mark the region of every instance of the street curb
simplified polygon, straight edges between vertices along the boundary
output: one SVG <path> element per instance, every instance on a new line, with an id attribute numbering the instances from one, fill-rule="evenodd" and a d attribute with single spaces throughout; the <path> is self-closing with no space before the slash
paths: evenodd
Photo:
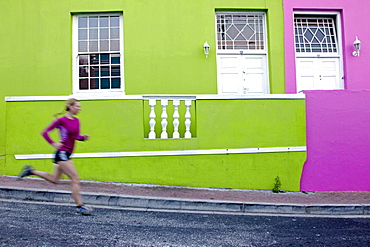
<path id="1" fill-rule="evenodd" d="M 265 203 L 245 202 L 223 201 L 189 199 L 129 196 L 124 195 L 95 193 L 82 193 L 82 199 L 86 204 L 104 206 L 111 206 L 125 208 L 155 209 L 160 210 L 195 211 L 203 211 L 225 213 L 244 213 L 267 214 L 322 215 L 334 215 L 343 216 L 366 215 L 370 215 L 370 205 L 356 204 L 308 204 L 281 204 Z M 0 187 L 0 198 L 5 199 L 48 202 L 63 203 L 74 203 L 69 191 L 18 188 L 6 187 Z"/>

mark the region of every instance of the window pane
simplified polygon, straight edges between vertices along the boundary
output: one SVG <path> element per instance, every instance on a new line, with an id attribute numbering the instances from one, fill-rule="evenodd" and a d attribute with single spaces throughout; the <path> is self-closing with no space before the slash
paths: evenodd
<path id="1" fill-rule="evenodd" d="M 111 54 L 111 64 L 120 64 L 120 54 Z"/>
<path id="2" fill-rule="evenodd" d="M 79 41 L 78 44 L 78 48 L 79 52 L 86 52 L 88 51 L 87 46 L 88 48 L 88 42 L 86 41 Z"/>
<path id="3" fill-rule="evenodd" d="M 89 27 L 98 27 L 98 17 L 94 16 L 96 17 L 89 17 Z"/>
<path id="4" fill-rule="evenodd" d="M 120 88 L 121 87 L 121 83 L 120 80 L 122 79 L 118 78 L 112 78 L 112 84 L 111 88 Z"/>
<path id="5" fill-rule="evenodd" d="M 119 39 L 119 28 L 111 28 L 110 31 L 110 38 L 113 39 Z"/>
<path id="6" fill-rule="evenodd" d="M 119 51 L 120 46 L 119 44 L 119 40 L 111 40 L 110 43 L 110 51 Z"/>
<path id="7" fill-rule="evenodd" d="M 89 39 L 93 39 L 97 40 L 98 38 L 98 29 L 89 29 Z"/>
<path id="8" fill-rule="evenodd" d="M 99 64 L 99 54 L 91 54 L 90 57 L 90 64 Z"/>
<path id="9" fill-rule="evenodd" d="M 79 77 L 88 77 L 88 70 L 89 72 L 88 66 L 80 66 L 79 69 Z"/>
<path id="10" fill-rule="evenodd" d="M 81 28 L 86 28 L 87 26 L 87 17 L 79 17 L 78 20 L 78 27 Z"/>
<path id="11" fill-rule="evenodd" d="M 90 69 L 90 76 L 93 77 L 99 77 L 99 67 L 97 66 L 91 66 Z"/>
<path id="12" fill-rule="evenodd" d="M 89 56 L 87 55 L 79 55 L 79 65 L 87 65 L 88 64 L 88 60 Z"/>
<path id="13" fill-rule="evenodd" d="M 90 89 L 99 89 L 99 79 L 97 78 L 91 78 L 90 81 Z"/>
<path id="14" fill-rule="evenodd" d="M 91 78 L 90 81 L 90 89 L 99 89 L 99 79 L 97 78 Z"/>
<path id="15" fill-rule="evenodd" d="M 101 54 L 100 57 L 100 63 L 103 64 L 109 64 L 109 54 Z"/>
<path id="16" fill-rule="evenodd" d="M 102 16 L 104 17 L 100 17 L 100 27 L 108 27 L 109 25 L 109 18 L 106 16 Z"/>
<path id="17" fill-rule="evenodd" d="M 104 28 L 100 29 L 100 39 L 109 39 L 109 29 L 107 28 Z"/>
<path id="18" fill-rule="evenodd" d="M 101 79 L 101 89 L 110 89 L 110 79 L 108 78 L 105 78 Z"/>
<path id="19" fill-rule="evenodd" d="M 80 79 L 79 82 L 79 88 L 80 90 L 84 90 L 88 89 L 88 79 Z"/>
<path id="20" fill-rule="evenodd" d="M 120 76 L 120 66 L 112 66 L 111 69 L 111 75 L 114 76 Z"/>
<path id="21" fill-rule="evenodd" d="M 92 52 L 98 52 L 98 41 L 90 41 L 89 44 L 89 51 Z"/>
<path id="22" fill-rule="evenodd" d="M 114 17 L 110 17 L 110 26 L 113 27 L 119 27 L 119 17 L 117 16 L 112 16 Z"/>
<path id="23" fill-rule="evenodd" d="M 78 39 L 81 40 L 87 40 L 87 29 L 79 29 L 78 34 Z"/>
<path id="24" fill-rule="evenodd" d="M 101 76 L 104 77 L 109 76 L 110 75 L 109 66 L 102 66 L 101 69 Z"/>
<path id="25" fill-rule="evenodd" d="M 101 40 L 100 43 L 100 51 L 109 51 L 109 41 L 107 40 Z"/>

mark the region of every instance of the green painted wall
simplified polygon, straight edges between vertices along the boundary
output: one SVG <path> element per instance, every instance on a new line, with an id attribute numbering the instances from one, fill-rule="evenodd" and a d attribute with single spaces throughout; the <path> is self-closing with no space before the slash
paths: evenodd
<path id="1" fill-rule="evenodd" d="M 304 100 L 196 100 L 196 122 L 197 134 L 196 138 L 186 139 L 151 140 L 144 138 L 146 120 L 142 100 L 111 100 L 107 101 L 82 101 L 83 109 L 79 117 L 82 123 L 82 133 L 91 134 L 91 140 L 87 142 L 77 142 L 76 153 L 179 150 L 268 147 L 305 146 L 304 130 L 305 126 Z M 127 182 L 230 188 L 270 189 L 275 177 L 280 176 L 285 190 L 298 190 L 301 171 L 305 157 L 305 152 L 284 153 L 217 155 L 172 156 L 156 157 L 90 158 L 75 159 L 82 179 Z M 17 174 L 25 162 L 13 158 L 15 154 L 48 154 L 53 151 L 52 147 L 40 136 L 40 132 L 53 120 L 52 115 L 62 109 L 63 102 L 57 101 L 45 102 L 7 102 L 7 156 L 6 165 L 0 169 L 0 174 Z M 42 170 L 52 171 L 51 160 L 27 160 L 27 162 Z"/>
<path id="2" fill-rule="evenodd" d="M 68 95 L 72 93 L 72 47 L 71 14 L 76 13 L 120 11 L 124 13 L 124 33 L 125 83 L 126 94 L 217 94 L 215 40 L 215 10 L 262 10 L 267 12 L 270 87 L 272 93 L 284 93 L 283 22 L 282 2 L 275 0 L 235 0 L 231 1 L 215 0 L 165 0 L 150 1 L 140 0 L 63 0 L 14 0 L 0 2 L 1 37 L 5 37 L 0 48 L 0 78 L 1 86 L 0 97 L 8 96 L 45 95 Z M 204 57 L 202 46 L 206 40 L 212 46 L 208 60 Z M 5 119 L 5 104 L 1 99 L 0 106 L 0 118 Z M 0 154 L 5 152 L 5 141 L 2 137 L 0 141 Z M 5 135 L 4 121 L 0 121 L 0 137 Z"/>
<path id="3" fill-rule="evenodd" d="M 282 2 L 275 0 L 201 0 L 62 0 L 15 0 L 0 2 L 0 34 L 3 39 L 0 48 L 0 97 L 11 96 L 66 96 L 72 94 L 72 14 L 119 11 L 124 15 L 124 77 L 126 94 L 217 94 L 215 10 L 240 11 L 267 11 L 267 22 L 269 73 L 271 93 L 284 93 L 283 20 Z M 305 146 L 304 100 L 198 100 L 193 110 L 193 122 L 192 129 L 196 137 L 189 140 L 148 140 L 143 138 L 148 132 L 147 118 L 148 108 L 141 100 L 106 100 L 102 101 L 84 101 L 81 115 L 82 131 L 92 135 L 92 141 L 78 144 L 76 152 L 109 152 L 155 150 L 181 150 L 289 146 Z M 274 179 L 278 174 L 283 184 L 283 189 L 298 190 L 301 170 L 305 157 L 305 152 L 293 153 L 205 156 L 142 157 L 94 159 L 76 159 L 82 179 L 198 186 L 241 188 L 271 189 Z M 41 137 L 39 133 L 52 119 L 51 115 L 63 109 L 63 103 L 58 101 L 30 102 L 6 102 L 0 99 L 0 155 L 6 154 L 6 159 L 0 156 L 0 174 L 17 174 L 24 162 L 14 159 L 14 154 L 52 153 L 52 149 Z M 50 160 L 32 160 L 27 162 L 43 170 L 51 170 Z M 207 40 L 211 47 L 208 59 L 203 53 L 203 44 Z"/>
<path id="4" fill-rule="evenodd" d="M 271 93 L 284 93 L 283 42 L 283 14 L 281 1 L 271 0 L 230 1 L 214 0 L 203 1 L 193 0 L 182 1 L 176 0 L 139 1 L 127 0 L 66 0 L 62 1 L 52 0 L 16 0 L 0 2 L 1 37 L 5 37 L 0 48 L 0 79 L 2 88 L 0 96 L 51 95 L 68 95 L 72 93 L 72 30 L 71 15 L 75 13 L 121 11 L 124 16 L 124 32 L 125 86 L 126 94 L 217 94 L 216 70 L 215 10 L 262 10 L 267 12 L 270 81 Z M 206 40 L 211 46 L 210 56 L 206 60 L 202 46 Z M 0 102 L 0 114 L 4 119 L 5 103 Z M 5 128 L 4 124 L 0 122 L 0 137 L 4 134 Z M 0 143 L 0 151 L 5 148 L 4 139 Z"/>

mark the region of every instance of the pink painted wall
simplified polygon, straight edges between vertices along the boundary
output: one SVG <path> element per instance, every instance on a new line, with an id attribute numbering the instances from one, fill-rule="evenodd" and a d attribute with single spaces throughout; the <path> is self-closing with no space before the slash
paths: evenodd
<path id="1" fill-rule="evenodd" d="M 370 34 L 369 30 L 370 26 L 370 0 L 283 0 L 285 33 L 285 57 L 286 65 L 285 69 L 286 79 L 286 93 L 296 93 L 295 59 L 294 38 L 293 15 L 293 11 L 297 10 L 328 11 L 333 10 L 341 12 L 342 28 L 343 60 L 344 84 L 346 89 L 355 90 L 370 89 Z M 362 43 L 361 52 L 361 57 L 352 57 L 353 45 L 356 35 Z"/>
<path id="2" fill-rule="evenodd" d="M 304 165 L 301 180 L 301 191 L 370 191 L 370 90 L 355 91 L 347 90 L 340 90 L 328 91 L 305 91 L 306 96 L 307 146 L 307 159 Z"/>

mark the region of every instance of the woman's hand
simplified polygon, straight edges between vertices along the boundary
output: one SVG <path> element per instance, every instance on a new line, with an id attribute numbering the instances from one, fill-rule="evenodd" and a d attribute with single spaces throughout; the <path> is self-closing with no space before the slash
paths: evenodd
<path id="1" fill-rule="evenodd" d="M 90 136 L 88 135 L 84 135 L 84 139 L 85 141 L 90 139 Z"/>
<path id="2" fill-rule="evenodd" d="M 55 141 L 52 145 L 56 150 L 60 150 L 58 149 L 62 147 L 62 144 L 60 143 L 55 143 Z"/>

